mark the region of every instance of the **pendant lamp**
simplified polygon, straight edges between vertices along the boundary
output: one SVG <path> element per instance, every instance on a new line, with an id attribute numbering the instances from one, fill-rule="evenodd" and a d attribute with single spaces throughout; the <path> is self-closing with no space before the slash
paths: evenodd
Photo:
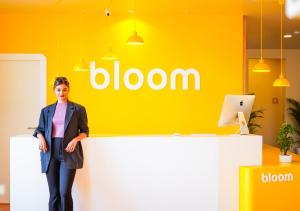
<path id="1" fill-rule="evenodd" d="M 112 47 L 109 47 L 105 53 L 101 58 L 102 60 L 111 61 L 118 60 L 118 59 L 114 54 L 112 50 Z M 111 16 L 111 12 L 109 8 L 111 7 L 112 1 L 113 0 L 111 0 L 109 1 L 109 5 L 107 5 L 107 7 L 105 11 L 105 15 L 108 20 L 107 24 L 109 25 L 110 23 Z M 109 10 L 109 14 L 108 12 Z"/>
<path id="2" fill-rule="evenodd" d="M 84 30 L 82 30 L 83 21 L 82 18 L 82 14 L 80 15 L 79 32 L 79 46 L 80 56 L 77 63 L 74 65 L 73 70 L 73 71 L 78 72 L 84 72 L 89 71 L 89 67 L 87 63 L 85 62 L 82 53 L 83 55 L 82 49 L 83 49 L 82 45 L 83 45 L 82 41 L 83 33 Z"/>
<path id="3" fill-rule="evenodd" d="M 138 35 L 136 28 L 136 23 L 135 14 L 134 17 L 134 31 L 132 35 L 128 38 L 127 43 L 127 44 L 132 45 L 143 45 L 144 43 L 144 42 L 141 36 Z M 136 0 L 134 2 L 134 10 L 136 14 Z"/>
<path id="4" fill-rule="evenodd" d="M 86 63 L 81 55 L 79 58 L 79 61 L 74 65 L 73 70 L 73 71 L 78 72 L 90 71 L 89 70 L 89 68 L 87 62 Z"/>
<path id="5" fill-rule="evenodd" d="M 280 39 L 281 43 L 280 52 L 280 73 L 279 78 L 274 81 L 273 84 L 274 87 L 288 87 L 290 86 L 290 82 L 286 79 L 283 73 L 282 55 L 282 40 L 283 32 L 282 34 L 283 29 L 282 24 L 283 26 L 283 1 L 279 1 L 281 13 L 281 22 Z"/>
<path id="6" fill-rule="evenodd" d="M 110 46 L 104 55 L 101 59 L 104 60 L 112 61 L 110 60 L 114 61 L 112 60 L 118 60 L 118 58 L 113 54 L 112 49 Z"/>
<path id="7" fill-rule="evenodd" d="M 261 8 L 260 15 L 260 59 L 258 63 L 253 67 L 252 71 L 255 72 L 269 72 L 271 71 L 269 66 L 264 62 L 263 57 L 262 50 L 263 46 L 262 37 L 263 26 L 262 19 L 262 0 L 260 0 L 260 10 Z"/>
<path id="8" fill-rule="evenodd" d="M 134 30 L 133 34 L 128 38 L 127 43 L 127 44 L 134 45 L 143 45 L 144 43 L 143 39 L 137 34 L 136 30 Z"/>

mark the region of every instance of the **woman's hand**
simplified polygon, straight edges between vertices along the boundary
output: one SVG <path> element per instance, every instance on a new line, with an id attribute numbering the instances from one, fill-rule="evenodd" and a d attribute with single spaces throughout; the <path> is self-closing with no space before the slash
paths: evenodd
<path id="1" fill-rule="evenodd" d="M 43 151 L 45 153 L 47 150 L 47 145 L 46 140 L 42 137 L 40 138 L 39 139 L 39 150 Z"/>
<path id="2" fill-rule="evenodd" d="M 70 141 L 65 149 L 66 152 L 73 152 L 74 151 L 76 146 L 78 142 L 79 141 L 74 138 L 72 141 Z"/>

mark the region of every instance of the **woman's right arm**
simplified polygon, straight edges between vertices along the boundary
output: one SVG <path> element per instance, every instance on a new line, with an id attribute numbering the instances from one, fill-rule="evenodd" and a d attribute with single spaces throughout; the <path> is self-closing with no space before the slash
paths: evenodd
<path id="1" fill-rule="evenodd" d="M 47 146 L 45 138 L 45 128 L 46 124 L 45 117 L 46 119 L 44 111 L 46 109 L 42 109 L 41 112 L 39 120 L 39 124 L 37 128 L 35 130 L 33 136 L 39 139 L 39 149 L 42 150 L 43 150 L 44 154 L 47 150 Z"/>
<path id="2" fill-rule="evenodd" d="M 44 137 L 41 133 L 38 133 L 37 136 L 39 140 L 39 149 L 43 151 L 45 153 L 47 150 L 47 146 L 46 141 Z"/>

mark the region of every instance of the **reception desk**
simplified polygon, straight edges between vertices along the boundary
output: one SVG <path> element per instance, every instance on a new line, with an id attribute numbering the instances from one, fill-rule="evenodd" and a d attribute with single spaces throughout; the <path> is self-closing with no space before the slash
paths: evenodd
<path id="1" fill-rule="evenodd" d="M 297 202 L 299 198 L 300 176 L 300 156 L 295 154 L 289 153 L 293 155 L 293 163 L 279 163 L 279 149 L 268 145 L 263 145 L 263 165 L 259 166 L 245 166 L 240 168 L 240 211 L 260 211 L 262 210 L 279 211 L 285 210 L 294 211 L 300 210 L 299 206 Z"/>
<path id="2" fill-rule="evenodd" d="M 226 136 L 204 135 L 192 135 L 190 136 L 157 136 L 91 137 L 82 141 L 85 156 L 84 168 L 77 171 L 73 191 L 74 211 L 184 211 L 239 211 L 239 166 L 262 165 L 262 137 L 251 135 L 247 136 L 233 135 Z M 41 174 L 38 144 L 38 140 L 28 135 L 11 137 L 10 144 L 10 194 L 11 211 L 27 210 L 36 211 L 47 210 L 48 196 L 48 189 L 45 175 Z"/>

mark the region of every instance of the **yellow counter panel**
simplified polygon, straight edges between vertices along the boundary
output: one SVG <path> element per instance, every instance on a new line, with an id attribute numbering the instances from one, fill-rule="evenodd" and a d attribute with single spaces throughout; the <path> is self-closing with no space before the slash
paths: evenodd
<path id="1" fill-rule="evenodd" d="M 263 145 L 263 166 L 248 166 L 240 167 L 240 211 L 279 211 L 283 210 L 294 211 L 300 210 L 298 203 L 300 195 L 300 156 L 293 154 L 293 162 L 289 164 L 282 164 L 278 162 L 279 149 L 268 145 Z"/>

